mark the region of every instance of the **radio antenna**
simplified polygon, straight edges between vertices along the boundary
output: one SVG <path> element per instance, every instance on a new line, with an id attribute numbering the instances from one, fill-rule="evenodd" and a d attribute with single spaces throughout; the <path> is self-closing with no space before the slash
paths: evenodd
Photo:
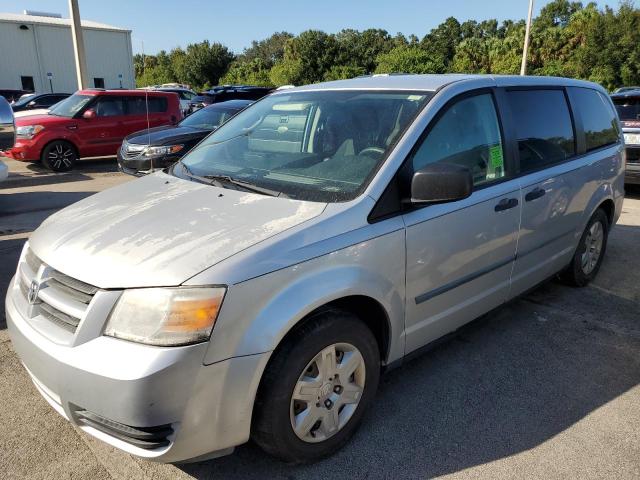
<path id="1" fill-rule="evenodd" d="M 150 146 L 150 124 L 149 115 L 148 94 L 148 88 L 145 88 L 145 106 L 146 110 L 147 130 L 148 140 L 147 144 L 149 148 Z M 153 156 L 149 156 L 150 160 L 150 170 L 153 171 Z"/>

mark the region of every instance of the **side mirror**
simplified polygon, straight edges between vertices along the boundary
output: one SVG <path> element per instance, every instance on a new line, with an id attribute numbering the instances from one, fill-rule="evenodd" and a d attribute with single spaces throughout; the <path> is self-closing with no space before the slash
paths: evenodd
<path id="1" fill-rule="evenodd" d="M 96 118 L 96 112 L 94 109 L 88 108 L 90 109 L 85 110 L 82 116 L 85 119 L 91 119 Z"/>
<path id="2" fill-rule="evenodd" d="M 0 97 L 0 151 L 13 148 L 15 141 L 15 123 L 12 109 L 4 97 Z"/>
<path id="3" fill-rule="evenodd" d="M 32 107 L 36 106 L 36 101 L 32 101 L 27 104 L 28 107 Z"/>
<path id="4" fill-rule="evenodd" d="M 460 200 L 469 197 L 473 190 L 473 180 L 472 175 L 469 169 L 465 167 L 453 164 L 443 163 L 433 163 L 414 173 L 411 182 L 411 203 L 419 204 L 423 203 L 446 202 Z"/>

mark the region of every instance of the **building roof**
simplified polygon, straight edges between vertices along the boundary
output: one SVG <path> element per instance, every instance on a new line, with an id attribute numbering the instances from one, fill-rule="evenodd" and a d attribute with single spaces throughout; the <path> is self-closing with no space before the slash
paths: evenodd
<path id="1" fill-rule="evenodd" d="M 560 77 L 500 75 L 456 74 L 382 74 L 363 76 L 351 79 L 326 82 L 297 87 L 274 92 L 274 94 L 287 94 L 294 91 L 333 90 L 397 90 L 420 91 L 435 91 L 454 82 L 468 81 L 486 84 L 487 80 L 497 86 L 577 86 L 602 89 L 603 88 L 591 82 Z"/>
<path id="2" fill-rule="evenodd" d="M 23 24 L 36 24 L 71 27 L 71 20 L 68 18 L 59 18 L 46 16 L 42 16 L 22 14 L 4 13 L 0 12 L 0 22 L 7 22 Z M 82 19 L 81 22 L 82 27 L 88 29 L 102 30 L 124 32 L 131 32 L 131 30 L 110 25 L 88 20 Z"/>

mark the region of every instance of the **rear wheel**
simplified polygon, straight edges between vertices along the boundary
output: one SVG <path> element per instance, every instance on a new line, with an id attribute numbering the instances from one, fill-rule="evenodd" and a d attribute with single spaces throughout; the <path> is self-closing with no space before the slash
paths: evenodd
<path id="1" fill-rule="evenodd" d="M 598 209 L 593 215 L 589 221 L 581 238 L 577 249 L 571 262 L 567 269 L 561 274 L 561 278 L 571 285 L 582 287 L 585 286 L 594 279 L 598 272 L 602 262 L 606 248 L 609 230 L 609 223 L 607 215 L 602 209 Z"/>
<path id="2" fill-rule="evenodd" d="M 307 463 L 330 455 L 343 446 L 354 433 L 377 388 L 380 371 L 380 358 L 377 342 L 370 330 L 356 317 L 348 312 L 332 310 L 317 315 L 292 334 L 276 352 L 266 371 L 257 397 L 252 435 L 255 442 L 268 453 L 290 463 Z"/>
<path id="3" fill-rule="evenodd" d="M 67 141 L 59 140 L 50 143 L 43 149 L 41 157 L 42 163 L 48 168 L 56 172 L 63 172 L 71 170 L 75 166 L 78 156 L 75 147 Z"/>

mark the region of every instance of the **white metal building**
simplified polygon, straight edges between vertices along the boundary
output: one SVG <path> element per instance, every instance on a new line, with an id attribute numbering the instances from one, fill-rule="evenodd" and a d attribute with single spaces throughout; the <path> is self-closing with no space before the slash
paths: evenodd
<path id="1" fill-rule="evenodd" d="M 65 92 L 72 93 L 77 90 L 77 86 L 70 19 L 24 14 L 0 13 L 0 89 L 11 89 L 34 90 L 39 93 L 53 92 Z M 135 88 L 130 30 L 86 20 L 81 20 L 86 56 L 88 87 L 109 88 Z"/>

